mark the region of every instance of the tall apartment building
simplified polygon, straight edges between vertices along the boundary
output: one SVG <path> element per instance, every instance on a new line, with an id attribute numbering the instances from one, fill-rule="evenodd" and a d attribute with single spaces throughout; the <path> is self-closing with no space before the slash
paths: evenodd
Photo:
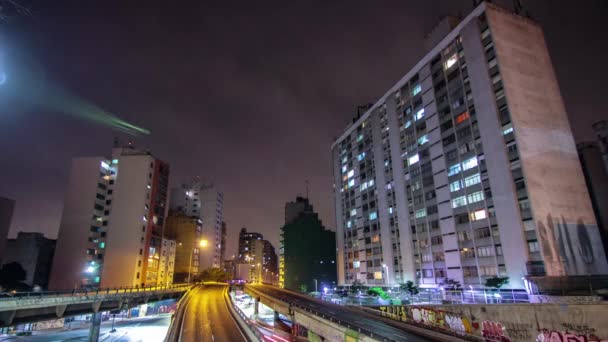
<path id="1" fill-rule="evenodd" d="M 159 261 L 159 275 L 157 284 L 163 286 L 168 286 L 173 284 L 175 263 L 176 251 L 177 246 L 175 240 L 163 238 L 162 240 L 161 255 Z"/>
<path id="2" fill-rule="evenodd" d="M 199 255 L 201 248 L 199 244 L 202 239 L 202 233 L 203 229 L 202 220 L 195 216 L 186 216 L 183 212 L 171 210 L 166 221 L 165 232 L 165 237 L 172 240 L 176 241 L 176 246 L 174 266 L 174 282 L 186 282 L 190 274 L 191 279 L 196 279 L 198 275 L 202 270 L 199 266 L 200 259 Z"/>
<path id="3" fill-rule="evenodd" d="M 556 276 L 606 273 L 608 268 L 565 109 L 541 28 L 536 22 L 489 3 L 483 2 L 462 20 L 443 23 L 431 34 L 433 48 L 366 112 L 355 120 L 332 145 L 336 206 L 339 284 L 348 285 L 358 280 L 371 285 L 391 285 L 411 280 L 427 287 L 434 287 L 449 278 L 471 287 L 483 285 L 487 276 L 509 276 L 511 288 L 525 288 L 524 278 L 531 275 Z"/>
<path id="4" fill-rule="evenodd" d="M 167 203 L 169 166 L 149 153 L 138 150 L 130 145 L 126 147 L 115 147 L 110 158 L 100 157 L 73 158 L 49 285 L 50 289 L 69 289 L 83 287 L 116 287 L 154 285 L 158 283 L 164 222 L 167 210 Z"/>
<path id="5" fill-rule="evenodd" d="M 267 240 L 263 240 L 263 244 L 262 269 L 263 274 L 262 275 L 263 282 L 271 284 L 275 284 L 278 283 L 278 260 L 276 252 L 274 247 L 271 242 Z"/>
<path id="6" fill-rule="evenodd" d="M 2 264 L 7 264 L 13 262 L 17 262 L 22 266 L 26 273 L 24 283 L 30 286 L 37 285 L 44 289 L 47 289 L 56 240 L 46 238 L 42 233 L 32 232 L 19 232 L 15 239 L 8 239 Z"/>
<path id="7" fill-rule="evenodd" d="M 201 270 L 212 267 L 220 267 L 221 261 L 221 232 L 223 216 L 223 193 L 218 191 L 216 187 L 212 184 L 205 184 L 197 179 L 191 182 L 183 184 L 180 188 L 172 190 L 170 205 L 172 210 L 181 211 L 187 216 L 201 218 L 203 226 L 202 239 L 208 240 L 208 247 L 200 250 L 200 266 Z"/>
<path id="8" fill-rule="evenodd" d="M 0 266 L 3 262 L 3 256 L 5 249 L 6 242 L 10 228 L 12 220 L 13 213 L 15 205 L 15 201 L 11 199 L 0 197 Z"/>
<path id="9" fill-rule="evenodd" d="M 221 235 L 220 242 L 220 268 L 223 268 L 223 264 L 225 259 L 226 250 L 226 246 L 227 228 L 226 222 L 222 221 L 221 226 L 221 232 L 220 237 Z"/>
<path id="10" fill-rule="evenodd" d="M 249 263 L 249 258 L 251 254 L 251 249 L 252 241 L 257 240 L 263 240 L 263 235 L 259 233 L 253 232 L 247 232 L 247 230 L 244 226 L 239 233 L 238 254 L 237 259 L 238 263 Z"/>

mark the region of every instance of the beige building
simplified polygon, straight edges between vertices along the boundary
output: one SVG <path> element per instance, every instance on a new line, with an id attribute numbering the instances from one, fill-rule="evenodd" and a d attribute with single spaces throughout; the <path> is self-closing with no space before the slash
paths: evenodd
<path id="1" fill-rule="evenodd" d="M 466 287 L 482 287 L 488 277 L 508 275 L 510 288 L 525 288 L 525 276 L 552 276 L 602 274 L 608 273 L 608 267 L 564 105 L 541 27 L 535 21 L 483 1 L 462 20 L 447 18 L 429 36 L 429 52 L 362 115 L 356 118 L 333 144 L 339 283 L 346 286 L 357 280 L 373 285 L 392 285 L 412 280 L 425 287 L 437 287 L 447 279 L 457 280 Z"/>
<path id="2" fill-rule="evenodd" d="M 162 241 L 161 256 L 159 262 L 159 273 L 157 284 L 163 286 L 168 286 L 173 284 L 175 262 L 176 252 L 176 241 L 168 239 L 163 238 Z"/>
<path id="3" fill-rule="evenodd" d="M 165 233 L 165 237 L 176 242 L 174 277 L 174 283 L 187 282 L 189 272 L 192 279 L 196 279 L 202 268 L 199 268 L 199 255 L 201 248 L 198 244 L 202 237 L 202 221 L 197 217 L 192 217 L 177 211 L 171 211 L 166 222 Z"/>

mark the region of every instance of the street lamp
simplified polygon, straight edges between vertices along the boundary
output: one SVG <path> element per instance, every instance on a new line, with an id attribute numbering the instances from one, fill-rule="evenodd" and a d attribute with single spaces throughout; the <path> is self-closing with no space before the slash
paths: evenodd
<path id="1" fill-rule="evenodd" d="M 317 279 L 313 279 L 315 283 L 315 292 L 317 292 Z"/>
<path id="2" fill-rule="evenodd" d="M 193 253 L 195 249 L 196 243 L 191 250 L 190 253 L 189 261 L 188 276 L 188 284 L 190 284 L 191 280 L 191 271 L 192 263 Z M 199 246 L 204 248 L 205 247 L 208 245 L 208 241 L 204 239 L 202 240 L 200 240 L 198 244 Z"/>
<path id="3" fill-rule="evenodd" d="M 386 283 L 389 287 L 390 289 L 390 277 L 388 267 L 386 264 L 382 264 L 382 267 L 386 269 L 386 281 L 387 279 Z"/>

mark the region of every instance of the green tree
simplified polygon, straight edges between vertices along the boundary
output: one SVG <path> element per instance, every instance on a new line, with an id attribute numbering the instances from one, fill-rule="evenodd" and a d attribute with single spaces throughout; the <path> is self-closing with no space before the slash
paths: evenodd
<path id="1" fill-rule="evenodd" d="M 360 280 L 355 280 L 349 288 L 350 292 L 353 293 L 357 293 L 360 291 L 367 291 L 368 287 L 363 284 Z"/>
<path id="2" fill-rule="evenodd" d="M 26 272 L 21 265 L 17 262 L 12 262 L 2 266 L 0 270 L 0 285 L 7 290 L 15 290 L 22 291 L 30 288 L 22 282 L 26 279 Z"/>
<path id="3" fill-rule="evenodd" d="M 401 291 L 407 292 L 410 296 L 412 296 L 418 294 L 420 291 L 419 287 L 412 281 L 408 281 L 405 283 L 401 283 L 399 286 Z"/>
<path id="4" fill-rule="evenodd" d="M 209 268 L 204 270 L 200 273 L 199 277 L 201 281 L 206 281 L 225 282 L 231 279 L 231 277 L 229 274 L 218 268 Z"/>
<path id="5" fill-rule="evenodd" d="M 505 277 L 493 276 L 495 277 L 488 278 L 486 279 L 485 286 L 491 288 L 499 289 L 503 286 L 507 284 L 509 281 L 509 277 Z"/>
<path id="6" fill-rule="evenodd" d="M 305 284 L 300 284 L 300 292 L 306 293 L 307 291 L 307 285 Z"/>

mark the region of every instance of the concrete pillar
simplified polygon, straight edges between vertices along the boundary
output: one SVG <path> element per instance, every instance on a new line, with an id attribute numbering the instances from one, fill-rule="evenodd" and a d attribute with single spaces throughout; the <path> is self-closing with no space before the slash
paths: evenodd
<path id="1" fill-rule="evenodd" d="M 259 299 L 261 298 L 257 297 L 256 297 L 254 301 L 254 315 L 256 315 L 257 316 L 259 312 Z"/>
<path id="2" fill-rule="evenodd" d="M 97 313 L 92 314 L 90 331 L 89 332 L 89 337 L 88 341 L 91 342 L 98 342 L 100 333 L 100 326 L 102 317 L 102 313 L 101 312 L 97 312 Z"/>
<path id="3" fill-rule="evenodd" d="M 275 321 L 279 320 L 279 313 L 278 311 L 274 311 L 274 319 Z"/>

